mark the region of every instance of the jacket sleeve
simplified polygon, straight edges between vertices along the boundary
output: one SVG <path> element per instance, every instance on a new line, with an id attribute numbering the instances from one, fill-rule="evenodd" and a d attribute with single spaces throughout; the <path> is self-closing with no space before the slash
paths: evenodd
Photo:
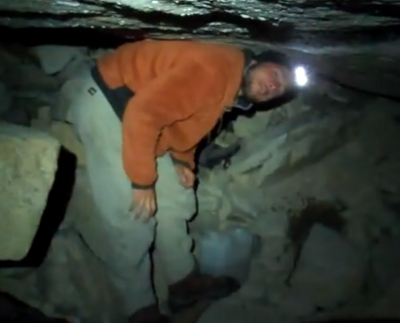
<path id="1" fill-rule="evenodd" d="M 195 162 L 194 159 L 196 151 L 197 146 L 193 148 L 192 149 L 185 152 L 171 152 L 172 158 L 174 163 L 184 165 L 192 170 L 194 170 L 195 166 Z"/>
<path id="2" fill-rule="evenodd" d="M 195 63 L 182 64 L 158 77 L 136 94 L 129 102 L 123 117 L 122 129 L 123 147 L 123 163 L 125 171 L 134 188 L 148 188 L 153 187 L 157 179 L 156 160 L 156 145 L 164 127 L 171 125 L 175 122 L 184 120 L 194 114 L 197 108 L 204 105 L 204 98 L 210 97 L 213 88 L 209 85 L 209 77 L 202 66 Z"/>

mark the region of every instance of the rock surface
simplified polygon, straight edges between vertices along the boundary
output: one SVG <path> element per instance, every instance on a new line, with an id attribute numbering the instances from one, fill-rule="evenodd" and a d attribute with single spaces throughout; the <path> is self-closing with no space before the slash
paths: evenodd
<path id="1" fill-rule="evenodd" d="M 27 128 L 0 122 L 0 149 L 1 153 L 0 164 L 0 246 L 0 260 L 20 260 L 27 254 L 37 230 L 45 207 L 48 195 L 54 181 L 60 145 L 58 141 L 47 134 Z"/>
<path id="2" fill-rule="evenodd" d="M 180 1 L 160 0 L 154 1 L 132 0 L 55 0 L 13 1 L 1 0 L 0 5 L 0 25 L 7 29 L 1 32 L 8 35 L 9 41 L 22 40 L 33 45 L 45 41 L 58 44 L 84 46 L 97 39 L 98 47 L 102 47 L 107 38 L 115 46 L 127 41 L 145 38 L 179 38 L 187 39 L 198 38 L 227 43 L 232 43 L 257 50 L 264 49 L 272 46 L 286 51 L 297 60 L 299 64 L 308 66 L 317 84 L 334 81 L 350 87 L 373 93 L 399 98 L 397 86 L 400 67 L 398 60 L 400 46 L 398 42 L 400 2 L 396 0 L 383 0 L 364 3 L 351 1 L 300 1 L 282 0 L 271 2 L 259 0 L 191 1 Z M 23 35 L 29 33 L 29 39 Z M 375 82 L 378 76 L 381 82 Z"/>
<path id="3" fill-rule="evenodd" d="M 400 6 L 399 1 L 380 0 L 367 5 L 358 3 L 340 3 L 336 1 L 313 1 L 313 3 L 283 0 L 271 3 L 259 0 L 248 1 L 242 0 L 228 0 L 219 2 L 206 0 L 198 1 L 191 0 L 186 2 L 162 0 L 154 1 L 130 0 L 81 0 L 65 1 L 43 0 L 11 2 L 4 0 L 0 2 L 2 14 L 1 24 L 20 27 L 39 26 L 53 27 L 74 26 L 120 28 L 128 28 L 145 32 L 181 35 L 185 33 L 250 37 L 252 39 L 268 39 L 286 41 L 294 39 L 317 38 L 321 40 L 325 37 L 337 38 L 341 33 L 344 40 L 357 41 L 362 32 L 367 32 L 372 28 L 376 28 L 379 37 L 384 38 L 384 31 L 389 30 L 394 34 L 398 25 L 398 14 Z M 37 13 L 30 17 L 29 13 Z M 357 21 L 356 29 L 353 21 Z"/>
<path id="4" fill-rule="evenodd" d="M 38 46 L 33 48 L 32 52 L 39 58 L 40 64 L 42 68 L 46 74 L 54 74 L 60 71 L 69 63 L 78 56 L 85 54 L 85 48 L 78 48 L 78 47 L 47 45 L 49 46 L 43 45 L 45 46 Z"/>
<path id="5" fill-rule="evenodd" d="M 347 301 L 347 298 L 359 292 L 364 281 L 365 271 L 367 259 L 363 255 L 363 254 L 332 230 L 326 228 L 321 225 L 316 225 L 312 229 L 308 238 L 304 245 L 294 274 L 290 281 L 291 288 L 293 288 L 303 300 L 323 309 L 333 308 Z"/>

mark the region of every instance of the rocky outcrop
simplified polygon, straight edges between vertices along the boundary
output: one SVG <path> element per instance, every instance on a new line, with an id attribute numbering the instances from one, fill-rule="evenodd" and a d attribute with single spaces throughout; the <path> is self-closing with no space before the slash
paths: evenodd
<path id="1" fill-rule="evenodd" d="M 257 40 L 286 42 L 295 40 L 327 42 L 334 40 L 346 42 L 368 41 L 365 34 L 374 29 L 374 40 L 389 39 L 399 28 L 398 16 L 400 11 L 400 3 L 396 1 L 381 0 L 368 3 L 329 1 L 287 1 L 283 0 L 271 2 L 256 0 L 251 2 L 243 0 L 215 1 L 204 0 L 198 1 L 171 1 L 167 0 L 151 1 L 125 0 L 74 0 L 62 1 L 50 0 L 16 1 L 12 2 L 4 0 L 0 2 L 1 25 L 17 27 L 67 27 L 112 28 L 132 30 L 154 35 L 167 34 L 171 35 L 226 36 L 238 38 L 242 37 Z"/>
<path id="2" fill-rule="evenodd" d="M 116 46 L 124 42 L 145 38 L 182 39 L 195 38 L 234 44 L 258 50 L 271 46 L 286 51 L 301 64 L 308 65 L 315 88 L 326 89 L 323 84 L 333 82 L 364 91 L 399 99 L 397 88 L 400 66 L 397 59 L 400 48 L 397 35 L 400 29 L 399 19 L 400 1 L 383 0 L 366 3 L 350 1 L 297 1 L 283 0 L 270 2 L 259 0 L 250 1 L 240 0 L 218 1 L 171 1 L 167 0 L 151 1 L 127 0 L 75 0 L 61 1 L 53 0 L 11 1 L 1 0 L 0 5 L 0 23 L 1 33 L 8 36 L 3 41 L 14 42 L 21 42 L 34 45 L 48 43 L 82 46 L 95 46 L 99 47 Z M 46 47 L 47 56 L 66 57 L 71 53 L 68 49 L 50 52 Z M 56 68 L 52 59 L 45 62 L 47 71 Z M 34 50 L 40 57 L 41 48 Z M 76 48 L 71 52 L 77 52 Z"/>
<path id="3" fill-rule="evenodd" d="M 0 123 L 0 149 L 1 153 L 0 164 L 0 246 L 0 260 L 20 260 L 26 256 L 36 233 L 46 204 L 49 192 L 53 184 L 57 168 L 60 145 L 58 141 L 47 134 L 27 128 L 10 124 Z"/>

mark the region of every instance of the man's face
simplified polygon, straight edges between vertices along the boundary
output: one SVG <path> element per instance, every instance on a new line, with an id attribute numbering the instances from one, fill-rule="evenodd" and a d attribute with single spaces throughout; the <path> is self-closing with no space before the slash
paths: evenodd
<path id="1" fill-rule="evenodd" d="M 258 64 L 254 61 L 245 75 L 244 94 L 248 99 L 254 103 L 261 103 L 273 99 L 282 95 L 287 90 L 291 83 L 290 71 L 285 67 L 272 63 L 264 63 Z"/>

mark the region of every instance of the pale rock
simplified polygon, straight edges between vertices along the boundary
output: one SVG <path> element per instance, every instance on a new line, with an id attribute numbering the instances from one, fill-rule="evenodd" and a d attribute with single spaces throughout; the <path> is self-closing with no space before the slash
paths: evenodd
<path id="1" fill-rule="evenodd" d="M 285 134 L 275 140 L 271 141 L 266 145 L 265 137 L 264 135 L 257 137 L 252 138 L 243 142 L 241 148 L 238 153 L 231 158 L 231 165 L 228 171 L 233 174 L 242 173 L 249 171 L 258 167 L 265 162 L 270 159 L 273 153 L 277 151 L 284 143 L 286 139 L 286 134 Z"/>
<path id="2" fill-rule="evenodd" d="M 6 112 L 11 108 L 12 102 L 12 94 L 8 88 L 5 83 L 0 82 L 0 116 Z"/>
<path id="3" fill-rule="evenodd" d="M 231 211 L 231 207 L 229 204 L 228 199 L 223 192 L 223 186 L 226 179 L 218 177 L 218 171 L 211 171 L 207 169 L 200 169 L 199 176 L 199 183 L 197 191 L 198 207 L 198 214 L 193 223 L 192 222 L 192 227 L 201 230 L 210 226 L 214 228 L 219 227 L 221 223 L 220 218 L 224 219 Z"/>
<path id="4" fill-rule="evenodd" d="M 321 119 L 316 116 L 310 115 L 300 115 L 298 119 L 294 118 L 290 123 L 286 123 L 262 134 L 247 140 L 243 143 L 242 148 L 236 155 L 232 157 L 229 172 L 234 174 L 252 171 L 256 173 L 254 185 L 257 187 L 262 185 L 265 180 L 269 177 L 278 176 L 286 176 L 296 171 L 300 168 L 310 164 L 337 148 L 347 139 L 345 127 L 347 121 L 341 116 L 332 116 Z M 309 121 L 305 123 L 299 122 L 304 119 Z M 313 122 L 316 117 L 319 122 Z"/>
<path id="5" fill-rule="evenodd" d="M 268 127 L 276 126 L 283 123 L 289 119 L 309 110 L 310 108 L 302 103 L 300 99 L 297 99 L 285 104 L 278 108 L 270 110 L 264 111 L 257 111 L 252 117 L 240 116 L 237 118 L 233 124 L 234 133 L 237 137 L 242 138 L 246 138 L 262 133 L 267 130 Z"/>
<path id="6" fill-rule="evenodd" d="M 270 110 L 270 116 L 268 119 L 268 127 L 273 127 L 286 122 L 292 118 L 297 116 L 311 109 L 310 106 L 303 103 L 300 97 L 293 100 L 276 109 Z"/>
<path id="7" fill-rule="evenodd" d="M 219 134 L 215 140 L 215 143 L 221 147 L 226 148 L 233 145 L 238 142 L 238 138 L 234 133 L 227 131 L 222 131 L 221 134 Z"/>
<path id="8" fill-rule="evenodd" d="M 265 197 L 264 199 L 265 192 L 258 190 L 256 187 L 248 185 L 239 185 L 235 182 L 231 182 L 225 187 L 225 192 L 226 196 L 230 199 L 231 203 L 235 209 L 249 215 L 254 218 L 264 210 L 265 206 Z"/>
<path id="9" fill-rule="evenodd" d="M 64 230 L 57 232 L 52 241 L 50 249 L 43 264 L 38 272 L 37 281 L 37 286 L 41 286 L 41 291 L 48 306 L 56 309 L 59 316 L 69 316 L 78 315 L 81 322 L 96 322 L 103 323 L 122 322 L 122 311 L 120 304 L 119 297 L 110 280 L 104 264 L 90 251 L 78 235 L 72 230 Z"/>
<path id="10" fill-rule="evenodd" d="M 48 194 L 54 182 L 60 146 L 58 141 L 45 133 L 24 127 L 0 122 L 0 149 L 1 153 L 0 166 L 0 183 L 1 187 L 0 202 L 0 253 L 0 259 L 7 260 L 20 260 L 27 254 L 40 222 L 47 200 Z"/>
<path id="11" fill-rule="evenodd" d="M 221 197 L 208 193 L 204 193 L 204 189 L 203 191 L 197 193 L 198 198 L 201 203 L 199 203 L 199 211 L 200 213 L 207 212 L 216 212 L 219 208 L 221 203 L 220 202 Z"/>
<path id="12" fill-rule="evenodd" d="M 193 223 L 192 222 L 192 226 L 198 229 L 211 228 L 209 227 L 222 229 L 226 227 L 226 221 L 227 217 L 231 214 L 233 209 L 229 199 L 222 191 L 219 187 L 209 184 L 211 183 L 201 184 L 201 181 L 197 192 L 198 204 L 198 214 Z"/>
<path id="13" fill-rule="evenodd" d="M 311 302 L 316 306 L 324 308 L 332 308 L 354 296 L 358 293 L 364 281 L 366 266 L 366 260 L 363 254 L 356 248 L 343 239 L 339 234 L 321 225 L 314 225 L 307 240 L 303 246 L 296 270 L 291 280 L 291 286 L 297 295 L 301 295 L 307 302 Z"/>
<path id="14" fill-rule="evenodd" d="M 217 166 L 213 168 L 213 170 L 209 172 L 208 179 L 208 184 L 213 186 L 218 187 L 219 190 L 224 191 L 225 188 L 227 184 L 231 179 L 230 174 L 224 169 L 222 165 L 217 165 Z"/>
<path id="15" fill-rule="evenodd" d="M 265 162 L 258 174 L 258 180 L 256 184 L 258 187 L 264 182 L 266 178 L 274 175 L 281 176 L 295 171 L 303 166 L 309 165 L 341 146 L 347 138 L 343 130 L 344 122 L 339 118 L 326 118 L 314 124 L 307 124 L 292 131 L 287 135 L 285 144 L 279 147 L 279 149 L 271 154 L 271 158 Z"/>
<path id="16" fill-rule="evenodd" d="M 86 50 L 85 48 L 67 46 L 49 45 L 43 45 L 32 48 L 32 52 L 37 56 L 40 62 L 42 68 L 45 73 L 49 75 L 54 74 L 61 71 L 66 65 L 76 57 L 80 56 L 85 54 Z"/>
<path id="17" fill-rule="evenodd" d="M 234 134 L 240 138 L 244 138 L 249 137 L 256 134 L 259 134 L 266 130 L 268 124 L 269 118 L 271 115 L 271 111 L 260 111 L 255 113 L 252 117 L 242 116 L 238 116 L 236 120 L 233 123 Z"/>
<path id="18" fill-rule="evenodd" d="M 285 142 L 287 134 L 288 133 L 306 124 L 320 120 L 319 115 L 313 112 L 305 112 L 294 118 L 292 118 L 283 124 L 273 127 L 269 127 L 262 132 L 258 134 L 242 140 L 240 151 L 230 159 L 232 164 L 229 169 L 230 173 L 235 174 L 242 173 L 258 167 L 266 160 L 270 157 L 271 153 L 278 149 Z"/>
<path id="19" fill-rule="evenodd" d="M 212 173 L 204 170 L 201 170 L 199 177 L 199 184 L 197 190 L 197 196 L 200 202 L 201 201 L 203 202 L 198 204 L 203 210 L 212 211 L 216 211 L 219 205 L 219 201 L 223 196 L 223 192 L 219 184 L 214 182 L 213 181 L 210 176 Z"/>

